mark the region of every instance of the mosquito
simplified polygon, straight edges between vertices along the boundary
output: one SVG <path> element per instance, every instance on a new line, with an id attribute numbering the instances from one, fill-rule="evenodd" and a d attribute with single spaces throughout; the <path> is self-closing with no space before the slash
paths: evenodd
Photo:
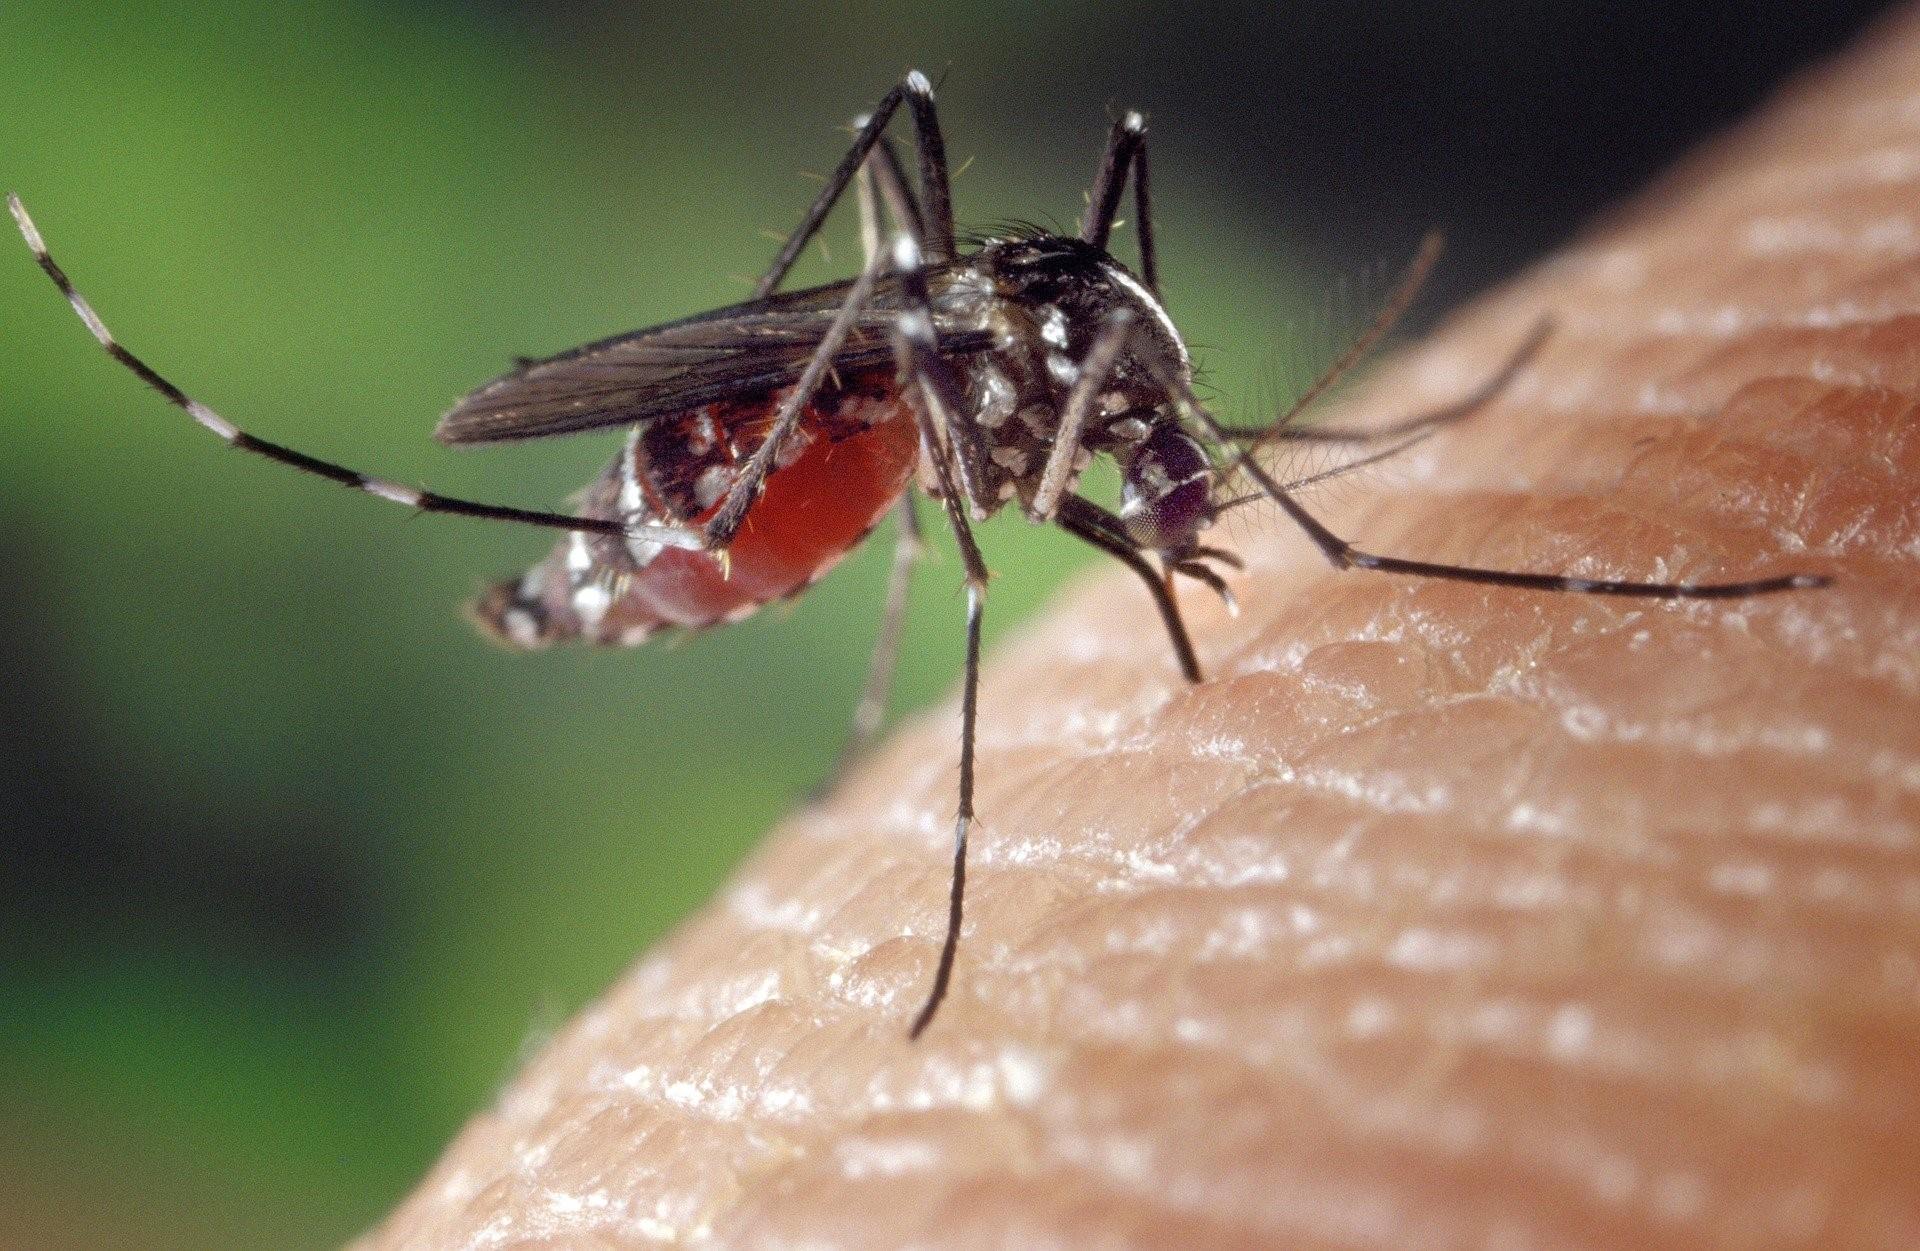
<path id="1" fill-rule="evenodd" d="M 1613 580 L 1443 563 L 1366 551 L 1329 529 L 1295 498 L 1310 482 L 1386 458 L 1486 405 L 1534 358 L 1548 335 L 1544 319 L 1482 384 L 1449 405 L 1366 430 L 1302 424 L 1302 413 L 1352 368 L 1401 317 L 1438 256 L 1430 236 L 1371 322 L 1290 408 L 1256 427 L 1226 425 L 1194 394 L 1191 356 L 1161 296 L 1143 115 L 1129 111 L 1111 126 L 1077 235 L 1027 229 L 966 242 L 956 233 L 944 144 L 929 79 L 911 71 L 856 122 L 850 147 L 745 302 L 522 363 L 458 401 L 435 430 L 446 445 L 484 444 L 620 427 L 626 444 L 568 514 L 459 499 L 375 477 L 250 434 L 202 404 L 120 344 L 52 257 L 17 195 L 7 203 L 33 255 L 107 353 L 223 442 L 415 511 L 448 513 L 562 532 L 550 557 L 481 594 L 471 612 L 486 632 L 519 649 L 566 642 L 632 646 L 665 629 L 697 630 L 738 620 L 813 584 L 892 512 L 898 531 L 881 628 L 843 760 L 858 754 L 879 727 L 897 657 L 908 581 L 922 545 L 915 496 L 939 503 L 965 572 L 965 634 L 957 789 L 947 916 L 934 978 L 907 1032 L 916 1040 L 933 1020 L 952 982 L 961 929 L 974 795 L 981 629 L 989 576 L 972 525 L 1013 504 L 1034 523 L 1055 525 L 1129 568 L 1153 602 L 1185 681 L 1203 676 L 1174 589 L 1183 578 L 1227 598 L 1236 555 L 1202 540 L 1222 512 L 1257 498 L 1278 506 L 1335 567 L 1538 591 L 1670 599 L 1730 599 L 1826 585 L 1823 575 L 1791 574 L 1712 584 Z M 783 293 L 792 265 L 851 187 L 859 204 L 866 263 L 854 279 Z M 1299 441 L 1345 446 L 1358 456 L 1336 470 L 1287 481 L 1267 466 L 1271 449 Z M 1079 475 L 1099 455 L 1117 464 L 1122 488 L 1115 508 L 1079 493 Z M 1137 264 L 1124 265 L 1108 247 L 1130 179 Z M 904 109 L 917 166 L 910 178 L 887 128 Z"/>

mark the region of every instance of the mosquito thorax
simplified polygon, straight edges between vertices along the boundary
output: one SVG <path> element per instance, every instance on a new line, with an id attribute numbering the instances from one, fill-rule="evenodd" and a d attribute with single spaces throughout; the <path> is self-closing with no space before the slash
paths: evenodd
<path id="1" fill-rule="evenodd" d="M 965 367 L 970 394 L 986 444 L 988 481 L 976 486 L 977 502 L 990 508 L 1014 499 L 1031 500 L 1069 397 L 1080 378 L 1082 364 L 1101 333 L 1119 316 L 1129 327 L 1124 347 L 1095 400 L 1074 465 L 1076 473 L 1101 452 L 1124 462 L 1160 423 L 1169 401 L 1166 378 L 1189 381 L 1189 353 L 1165 310 L 1141 280 L 1105 250 L 1074 238 L 1038 234 L 1014 239 L 990 239 L 960 267 L 941 302 L 995 335 L 995 349 L 972 358 Z"/>

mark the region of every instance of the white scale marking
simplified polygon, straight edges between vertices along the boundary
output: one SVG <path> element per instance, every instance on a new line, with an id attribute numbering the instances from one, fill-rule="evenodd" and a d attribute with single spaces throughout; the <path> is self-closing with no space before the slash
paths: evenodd
<path id="1" fill-rule="evenodd" d="M 1044 340 L 1056 347 L 1064 349 L 1068 344 L 1068 332 L 1065 314 L 1056 306 L 1050 306 L 1044 315 L 1041 328 L 1041 335 Z"/>
<path id="2" fill-rule="evenodd" d="M 623 514 L 630 517 L 640 514 L 643 506 L 643 496 L 636 472 L 636 459 L 638 454 L 640 431 L 637 425 L 631 429 L 621 461 L 621 482 L 619 496 L 619 506 Z"/>
<path id="3" fill-rule="evenodd" d="M 917 343 L 925 344 L 933 342 L 933 329 L 930 321 L 922 310 L 915 309 L 900 313 L 898 324 L 903 335 Z"/>
<path id="4" fill-rule="evenodd" d="M 241 432 L 237 427 L 219 416 L 198 401 L 189 399 L 186 410 L 197 422 L 228 443 L 236 442 Z"/>
<path id="5" fill-rule="evenodd" d="M 585 536 L 582 532 L 575 531 L 569 534 L 565 564 L 569 574 L 585 574 L 592 567 L 593 557 Z"/>
<path id="6" fill-rule="evenodd" d="M 612 597 L 607 587 L 597 581 L 590 581 L 577 588 L 572 595 L 572 605 L 585 626 L 590 630 L 596 628 L 604 617 L 612 602 Z"/>
<path id="7" fill-rule="evenodd" d="M 1153 316 L 1179 352 L 1182 368 L 1190 367 L 1190 360 L 1187 349 L 1178 331 L 1166 310 L 1136 278 L 1117 265 L 1107 265 L 1106 270 L 1110 278 L 1125 288 L 1143 304 Z"/>
<path id="8" fill-rule="evenodd" d="M 503 614 L 502 624 L 510 638 L 517 644 L 523 647 L 531 648 L 539 642 L 539 632 L 537 623 L 532 615 L 524 608 L 512 607 Z"/>
<path id="9" fill-rule="evenodd" d="M 702 471 L 695 482 L 695 495 L 697 504 L 704 510 L 716 504 L 729 492 L 734 480 L 734 473 L 728 465 L 715 464 Z"/>
<path id="10" fill-rule="evenodd" d="M 422 494 L 418 490 L 377 478 L 363 478 L 361 485 L 364 490 L 383 499 L 407 507 L 418 508 L 422 502 Z"/>

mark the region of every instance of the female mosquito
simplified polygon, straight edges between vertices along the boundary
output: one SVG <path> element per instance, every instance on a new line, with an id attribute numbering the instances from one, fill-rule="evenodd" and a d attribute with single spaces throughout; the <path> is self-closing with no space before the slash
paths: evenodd
<path id="1" fill-rule="evenodd" d="M 1298 425 L 1299 414 L 1373 346 L 1405 309 L 1437 255 L 1430 239 L 1372 323 L 1290 410 L 1258 428 L 1225 426 L 1193 394 L 1190 355 L 1161 298 L 1150 208 L 1145 121 L 1131 112 L 1111 127 L 1078 236 L 1033 232 L 984 240 L 964 253 L 954 227 L 944 146 L 929 81 L 912 71 L 856 124 L 855 140 L 746 302 L 530 361 L 468 395 L 443 417 L 435 434 L 449 445 L 504 441 L 625 427 L 626 445 L 585 494 L 576 516 L 463 500 L 373 477 L 250 434 L 199 403 L 120 344 L 55 262 L 17 196 L 8 205 L 36 259 L 111 357 L 228 444 L 410 508 L 549 528 L 565 534 L 546 561 L 483 594 L 473 612 L 485 629 L 519 648 L 569 640 L 626 646 L 668 627 L 696 629 L 737 620 L 768 602 L 802 592 L 894 510 L 901 531 L 879 643 L 855 717 L 852 748 L 875 732 L 893 669 L 907 580 L 918 546 L 915 489 L 940 502 L 961 554 L 967 595 L 958 791 L 947 921 L 932 984 L 908 1031 L 918 1038 L 948 991 L 959 942 L 973 801 L 980 635 L 988 573 L 971 525 L 1015 501 L 1033 522 L 1057 525 L 1133 570 L 1152 599 L 1186 680 L 1203 676 L 1172 588 L 1183 576 L 1225 595 L 1234 555 L 1201 539 L 1222 510 L 1258 496 L 1278 505 L 1337 569 L 1377 571 L 1545 591 L 1671 599 L 1742 597 L 1825 584 L 1819 575 L 1797 574 L 1709 584 L 1601 580 L 1439 563 L 1366 552 L 1326 528 L 1292 494 L 1313 479 L 1279 481 L 1258 454 L 1283 440 L 1378 446 L 1335 473 L 1388 456 L 1490 401 L 1542 345 L 1543 323 L 1483 385 L 1449 406 L 1366 431 Z M 787 271 L 850 186 L 860 200 L 868 261 L 855 279 L 781 294 Z M 1099 454 L 1119 464 L 1123 490 L 1116 510 L 1077 492 L 1080 471 Z M 1129 269 L 1107 247 L 1130 175 L 1139 263 Z M 884 132 L 903 104 L 910 119 L 918 174 L 911 180 Z"/>

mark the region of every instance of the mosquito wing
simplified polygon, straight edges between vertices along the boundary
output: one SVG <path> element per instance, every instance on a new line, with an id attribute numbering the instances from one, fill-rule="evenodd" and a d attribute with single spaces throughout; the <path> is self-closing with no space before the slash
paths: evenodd
<path id="1" fill-rule="evenodd" d="M 527 439 L 631 424 L 686 412 L 719 400 L 763 394 L 797 381 L 853 285 L 849 281 L 780 295 L 597 341 L 542 360 L 527 362 L 464 397 L 440 420 L 435 437 L 450 445 Z M 842 376 L 893 366 L 890 327 L 904 299 L 897 279 L 883 279 L 832 364 Z M 992 341 L 988 332 L 964 328 L 942 309 L 940 274 L 930 274 L 944 355 L 968 355 L 984 350 Z"/>

